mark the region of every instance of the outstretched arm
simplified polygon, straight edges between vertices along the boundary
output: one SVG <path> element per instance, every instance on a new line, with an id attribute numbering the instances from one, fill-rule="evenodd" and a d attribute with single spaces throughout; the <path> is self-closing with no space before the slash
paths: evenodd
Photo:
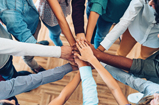
<path id="1" fill-rule="evenodd" d="M 41 85 L 52 82 L 54 82 L 63 78 L 64 75 L 72 71 L 72 68 L 70 64 L 65 64 L 65 65 L 58 67 L 56 67 L 56 68 L 44 71 L 37 74 L 33 74 L 26 76 L 19 76 L 16 78 L 6 81 L 1 81 L 0 84 L 0 100 L 2 99 L 6 99 L 8 98 L 19 94 L 36 88 Z"/>
<path id="2" fill-rule="evenodd" d="M 59 24 L 61 28 L 63 33 L 66 37 L 70 45 L 73 46 L 75 42 L 75 40 L 72 34 L 68 24 L 66 20 L 60 5 L 59 4 L 58 0 L 47 0 L 52 10 L 57 18 Z"/>
<path id="3" fill-rule="evenodd" d="M 54 104 L 58 105 L 62 105 L 65 104 L 65 103 L 69 98 L 77 87 L 80 82 L 80 74 L 78 71 L 77 73 L 71 82 L 66 85 L 68 86 L 64 87 L 64 88 L 61 92 L 59 96 L 50 102 L 49 105 L 56 105 Z"/>
<path id="4" fill-rule="evenodd" d="M 88 62 L 91 63 L 98 72 L 104 81 L 107 85 L 110 90 L 115 98 L 117 100 L 118 104 L 123 105 L 128 104 L 128 102 L 121 90 L 119 86 L 115 80 L 111 75 L 99 62 L 93 54 L 92 50 L 91 49 L 88 45 L 88 44 L 83 41 L 84 42 L 78 42 L 77 47 L 79 50 L 81 54 L 81 56 L 78 54 L 76 54 L 79 58 Z"/>
<path id="5" fill-rule="evenodd" d="M 90 43 L 92 38 L 92 37 L 96 24 L 99 17 L 99 14 L 93 11 L 91 11 L 89 17 L 87 27 L 86 34 L 86 38 Z"/>
<path id="6" fill-rule="evenodd" d="M 96 83 L 93 77 L 91 68 L 90 66 L 86 66 L 88 65 L 84 62 L 80 60 L 75 57 L 75 62 L 76 62 L 78 66 L 80 71 L 80 75 L 82 82 L 83 99 L 83 105 L 96 105 L 98 104 L 98 100 L 97 87 Z"/>
<path id="7" fill-rule="evenodd" d="M 90 42 L 86 41 L 85 41 L 91 48 L 95 57 L 100 61 L 102 61 L 102 62 L 118 68 L 123 69 L 129 71 L 133 63 L 133 60 L 128 58 L 116 55 L 109 54 L 104 52 L 102 52 L 94 48 L 94 47 Z"/>
<path id="8" fill-rule="evenodd" d="M 72 61 L 73 61 L 73 59 L 72 48 L 69 46 L 64 46 L 60 47 L 56 46 L 47 46 L 35 44 L 27 43 L 20 42 L 8 39 L 2 38 L 0 38 L 0 54 L 5 54 L 17 56 L 38 56 L 51 57 L 55 57 L 65 59 Z"/>

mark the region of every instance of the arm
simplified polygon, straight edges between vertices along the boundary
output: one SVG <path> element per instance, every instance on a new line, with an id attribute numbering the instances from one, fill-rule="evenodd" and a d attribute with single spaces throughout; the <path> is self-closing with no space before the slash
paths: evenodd
<path id="1" fill-rule="evenodd" d="M 4 11 L 1 15 L 0 17 L 2 21 L 6 26 L 9 33 L 10 33 L 18 40 L 22 42 L 26 42 L 30 43 L 30 40 L 33 44 L 34 43 L 38 42 L 36 40 L 32 34 L 30 29 L 28 29 L 28 27 L 26 23 L 23 19 L 20 12 L 18 11 L 14 12 L 16 11 L 13 12 L 12 10 L 6 10 L 8 11 Z M 10 18 L 10 15 L 12 15 L 12 18 Z"/>
<path id="2" fill-rule="evenodd" d="M 75 44 L 75 40 L 72 34 L 68 24 L 66 20 L 60 5 L 59 4 L 58 0 L 47 0 L 52 10 L 57 18 L 59 24 L 63 33 L 66 37 L 70 45 L 73 46 Z"/>
<path id="3" fill-rule="evenodd" d="M 65 65 L 48 70 L 47 71 L 41 72 L 37 74 L 33 74 L 26 76 L 19 76 L 16 78 L 6 81 L 4 81 L 0 82 L 0 100 L 2 99 L 6 99 L 8 98 L 19 94 L 36 88 L 41 85 L 52 82 L 62 79 L 65 74 L 67 74 L 67 73 L 72 71 L 72 68 L 70 64 L 65 64 Z"/>
<path id="4" fill-rule="evenodd" d="M 84 62 L 76 58 L 75 57 L 75 62 L 76 62 L 79 68 L 80 72 L 80 74 L 82 82 L 83 99 L 83 105 L 97 105 L 98 103 L 97 87 L 96 82 L 95 82 L 93 77 L 92 75 L 92 71 L 90 66 L 86 66 L 88 65 Z M 77 54 L 76 52 L 75 54 Z"/>
<path id="5" fill-rule="evenodd" d="M 91 47 L 91 51 L 92 50 L 94 55 L 98 60 L 102 62 L 118 68 L 123 69 L 129 71 L 133 63 L 133 60 L 128 58 L 116 55 L 112 55 L 104 52 L 102 52 L 94 48 L 94 47 L 90 42 L 86 41 L 85 42 Z"/>
<path id="6" fill-rule="evenodd" d="M 65 104 L 65 103 L 69 98 L 77 87 L 79 85 L 80 81 L 80 73 L 78 72 L 70 83 L 69 82 L 65 88 L 64 86 L 64 88 L 58 97 L 53 100 L 48 104 L 51 105 L 56 105 L 54 104 L 58 105 L 62 105 Z"/>
<path id="7" fill-rule="evenodd" d="M 83 97 L 83 105 L 98 105 L 98 100 L 97 87 L 96 83 L 92 75 L 92 71 L 90 66 L 84 66 L 79 68 L 80 72 L 80 74 L 82 82 Z"/>
<path id="8" fill-rule="evenodd" d="M 99 17 L 99 14 L 95 12 L 91 11 L 89 17 L 87 27 L 86 35 L 86 39 L 90 42 L 92 38 L 93 32 L 96 25 L 97 21 Z"/>
<path id="9" fill-rule="evenodd" d="M 137 77 L 130 73 L 126 73 L 126 72 L 120 69 L 107 65 L 106 64 L 105 69 L 107 69 L 112 76 L 119 81 L 125 84 L 138 91 L 144 94 L 144 96 L 151 95 L 155 93 L 157 90 L 158 92 L 159 86 L 159 85 L 150 81 L 142 79 L 138 77 Z"/>
<path id="10" fill-rule="evenodd" d="M 129 7 L 128 8 L 124 14 L 122 18 L 121 18 L 119 23 L 115 25 L 115 27 L 107 34 L 105 38 L 101 43 L 102 46 L 107 50 L 109 49 L 111 45 L 115 42 L 118 37 L 123 34 L 131 23 L 135 18 L 142 8 L 145 2 L 143 1 L 145 0 L 132 0 L 130 3 Z"/>
<path id="11" fill-rule="evenodd" d="M 85 0 L 72 0 L 72 17 L 75 30 L 75 34 L 84 33 L 82 34 L 86 33 L 84 31 L 84 12 L 85 8 L 84 3 L 85 5 Z"/>
<path id="12" fill-rule="evenodd" d="M 59 58 L 60 56 L 60 58 L 68 60 L 73 61 L 73 59 L 72 48 L 69 46 L 64 46 L 60 47 L 56 46 L 46 46 L 35 44 L 26 43 L 18 42 L 13 40 L 2 38 L 0 38 L 0 54 L 7 54 L 15 56 L 25 56 L 23 55 L 30 56 L 38 56 L 51 57 L 55 57 Z"/>
<path id="13" fill-rule="evenodd" d="M 87 61 L 93 65 L 94 67 L 98 72 L 104 81 L 107 85 L 110 90 L 117 101 L 119 105 L 120 104 L 121 105 L 128 104 L 128 102 L 121 90 L 119 86 L 115 80 L 110 74 L 106 69 L 105 71 L 105 69 L 94 56 L 92 51 L 91 50 L 91 49 L 86 43 L 82 42 L 81 43 L 79 42 L 80 43 L 76 44 L 81 54 L 81 57 L 78 53 L 77 56 L 81 59 Z"/>

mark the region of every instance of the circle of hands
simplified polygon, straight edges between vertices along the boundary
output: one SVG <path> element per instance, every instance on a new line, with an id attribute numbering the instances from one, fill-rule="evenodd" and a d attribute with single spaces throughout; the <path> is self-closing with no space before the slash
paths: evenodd
<path id="1" fill-rule="evenodd" d="M 70 61 L 71 65 L 74 66 L 73 70 L 78 70 L 77 66 L 80 67 L 90 65 L 88 66 L 92 66 L 89 64 L 90 61 L 94 56 L 93 52 L 96 50 L 92 44 L 90 42 L 83 38 L 82 37 L 79 41 L 77 38 L 76 43 L 76 44 L 71 47 L 72 46 L 62 46 L 61 49 L 62 50 L 61 53 L 61 58 L 65 59 L 69 61 Z"/>

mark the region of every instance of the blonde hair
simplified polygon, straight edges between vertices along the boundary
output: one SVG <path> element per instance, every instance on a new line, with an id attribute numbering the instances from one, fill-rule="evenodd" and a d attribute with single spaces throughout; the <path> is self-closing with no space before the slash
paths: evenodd
<path id="1" fill-rule="evenodd" d="M 153 95 L 149 95 L 149 96 L 144 97 L 141 99 L 140 100 L 136 105 L 150 105 L 151 100 L 155 99 L 154 98 L 154 96 Z"/>

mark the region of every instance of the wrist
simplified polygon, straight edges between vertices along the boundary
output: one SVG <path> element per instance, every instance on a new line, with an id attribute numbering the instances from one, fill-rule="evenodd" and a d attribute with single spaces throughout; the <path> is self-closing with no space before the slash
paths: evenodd
<path id="1" fill-rule="evenodd" d="M 89 58 L 88 61 L 88 62 L 92 64 L 93 60 L 94 61 L 98 59 L 94 56 L 93 56 Z"/>
<path id="2" fill-rule="evenodd" d="M 85 66 L 87 66 L 87 63 L 83 61 L 80 61 L 78 64 L 78 66 L 79 68 Z"/>

